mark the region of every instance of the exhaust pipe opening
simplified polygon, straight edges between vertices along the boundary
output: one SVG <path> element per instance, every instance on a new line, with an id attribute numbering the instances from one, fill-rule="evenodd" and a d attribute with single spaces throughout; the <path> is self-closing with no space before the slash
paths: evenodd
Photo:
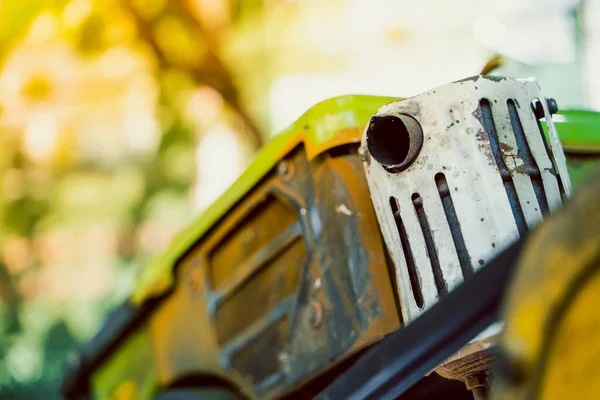
<path id="1" fill-rule="evenodd" d="M 371 120 L 366 135 L 366 142 L 368 150 L 372 157 L 386 168 L 389 172 L 399 172 L 409 167 L 414 161 L 418 155 L 423 144 L 423 134 L 422 129 L 418 121 L 412 117 L 400 114 L 398 115 L 374 116 Z"/>

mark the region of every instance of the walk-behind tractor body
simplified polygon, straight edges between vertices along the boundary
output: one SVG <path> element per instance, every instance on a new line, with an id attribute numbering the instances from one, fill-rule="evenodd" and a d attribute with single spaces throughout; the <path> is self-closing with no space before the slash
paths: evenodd
<path id="1" fill-rule="evenodd" d="M 556 101 L 546 99 L 535 81 L 479 76 L 451 83 L 408 99 L 361 96 L 338 97 L 316 105 L 260 152 L 251 166 L 223 196 L 173 242 L 164 254 L 146 268 L 129 300 L 113 313 L 98 334 L 82 348 L 63 385 L 67 399 L 155 399 L 394 398 L 486 398 L 491 377 L 498 376 L 498 396 L 529 395 L 527 370 L 539 359 L 532 347 L 544 341 L 540 325 L 560 293 L 560 284 L 547 275 L 553 248 L 565 248 L 561 260 L 593 260 L 600 243 L 592 223 L 600 217 L 598 192 L 582 183 L 592 172 L 600 157 L 600 115 L 590 112 L 557 110 Z M 564 218 L 569 206 L 541 224 L 546 237 L 524 243 L 531 230 L 566 202 L 580 205 L 574 210 L 588 209 L 588 218 Z M 514 264 L 524 251 L 524 261 L 516 276 L 528 275 L 514 284 L 505 314 L 498 313 Z M 566 257 L 584 241 L 556 234 L 557 225 L 565 235 L 587 232 L 588 252 L 582 257 Z M 531 274 L 540 276 L 539 297 Z M 537 326 L 527 322 L 533 312 Z M 600 319 L 595 309 L 588 318 Z M 577 220 L 577 230 L 567 223 Z"/>

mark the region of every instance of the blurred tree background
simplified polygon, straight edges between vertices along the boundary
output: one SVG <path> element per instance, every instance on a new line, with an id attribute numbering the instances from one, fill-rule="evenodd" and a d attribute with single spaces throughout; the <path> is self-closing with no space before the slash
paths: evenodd
<path id="1" fill-rule="evenodd" d="M 216 129 L 219 137 L 235 136 L 232 150 L 239 163 L 262 144 L 261 130 L 244 105 L 232 76 L 218 50 L 221 33 L 239 12 L 218 1 L 203 2 L 146 0 L 12 0 L 0 2 L 0 242 L 3 248 L 0 269 L 0 398 L 57 398 L 56 389 L 67 354 L 96 331 L 108 311 L 125 298 L 141 266 L 157 251 L 166 246 L 174 233 L 193 217 L 189 191 L 196 176 L 196 149 L 202 133 Z"/>
<path id="2" fill-rule="evenodd" d="M 542 86 L 557 98 L 566 98 L 571 105 L 590 106 L 593 93 L 600 93 L 600 80 L 581 66 L 598 64 L 600 45 L 587 52 L 580 39 L 587 32 L 600 39 L 597 24 L 581 25 L 579 1 L 554 1 L 547 18 L 535 8 L 519 9 L 540 1 L 458 0 L 378 0 L 0 0 L 0 399 L 58 399 L 56 390 L 67 355 L 96 332 L 109 310 L 126 298 L 140 269 L 177 232 L 233 182 L 264 142 L 316 102 L 335 95 L 365 93 L 407 97 L 440 84 L 475 74 L 500 47 L 510 53 L 518 44 L 539 49 L 536 60 L 519 60 L 518 54 L 530 54 L 523 48 L 507 66 L 507 73 L 548 76 Z M 528 24 L 540 15 L 545 23 L 558 16 L 560 24 L 550 30 L 562 41 L 551 41 L 539 34 L 535 43 L 508 37 L 505 21 L 517 21 L 504 11 L 510 9 Z M 586 13 L 600 17 L 600 1 L 594 0 Z M 493 5 L 503 12 L 485 16 Z"/>

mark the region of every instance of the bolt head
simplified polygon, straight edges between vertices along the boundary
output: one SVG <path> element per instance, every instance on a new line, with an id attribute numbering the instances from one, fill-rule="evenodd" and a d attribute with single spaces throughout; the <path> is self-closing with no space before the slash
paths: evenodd
<path id="1" fill-rule="evenodd" d="M 487 379 L 485 375 L 480 373 L 481 374 L 477 374 L 471 375 L 465 378 L 465 384 L 468 390 L 472 390 L 473 388 L 482 387 L 486 387 L 488 384 Z"/>
<path id="2" fill-rule="evenodd" d="M 288 180 L 289 179 L 293 176 L 294 172 L 294 168 L 292 163 L 288 161 L 284 160 L 279 163 L 277 167 L 277 172 L 284 180 Z"/>
<path id="3" fill-rule="evenodd" d="M 555 99 L 551 98 L 548 98 L 547 101 L 548 106 L 550 114 L 553 115 L 557 113 L 559 109 L 558 105 Z"/>

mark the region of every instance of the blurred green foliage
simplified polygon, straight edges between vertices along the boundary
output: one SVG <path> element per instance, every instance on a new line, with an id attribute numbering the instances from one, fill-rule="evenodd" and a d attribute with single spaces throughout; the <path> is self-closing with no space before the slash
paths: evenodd
<path id="1" fill-rule="evenodd" d="M 68 355 L 96 331 L 110 309 L 126 297 L 140 268 L 191 218 L 190 188 L 195 178 L 195 148 L 205 126 L 194 125 L 184 111 L 189 94 L 205 85 L 216 90 L 225 102 L 217 119 L 235 127 L 252 149 L 261 145 L 260 129 L 243 106 L 226 63 L 221 59 L 219 45 L 220 27 L 205 26 L 206 16 L 196 15 L 193 1 L 135 0 L 13 0 L 0 2 L 0 249 L 0 399 L 58 399 L 57 386 Z M 239 7 L 226 2 L 214 12 L 225 12 L 231 24 Z"/>

